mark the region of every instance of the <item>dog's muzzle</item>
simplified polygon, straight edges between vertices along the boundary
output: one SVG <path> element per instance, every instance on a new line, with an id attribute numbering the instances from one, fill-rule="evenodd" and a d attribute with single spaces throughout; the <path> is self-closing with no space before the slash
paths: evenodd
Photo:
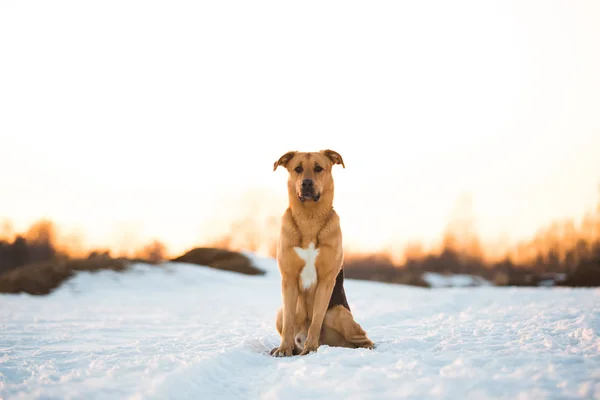
<path id="1" fill-rule="evenodd" d="M 302 182 L 301 194 L 300 192 L 299 198 L 301 202 L 305 202 L 307 200 L 318 201 L 320 198 L 320 194 L 316 193 L 315 192 L 314 185 L 314 181 L 311 179 L 304 179 Z"/>

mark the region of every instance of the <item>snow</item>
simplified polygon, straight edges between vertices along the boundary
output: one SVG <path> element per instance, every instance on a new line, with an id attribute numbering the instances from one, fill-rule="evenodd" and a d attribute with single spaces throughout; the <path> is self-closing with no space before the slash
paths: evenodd
<path id="1" fill-rule="evenodd" d="M 429 272 L 423 273 L 423 278 L 432 288 L 451 287 L 459 287 L 482 286 L 489 286 L 492 284 L 483 278 L 476 276 L 465 274 L 454 274 L 446 275 Z"/>
<path id="2" fill-rule="evenodd" d="M 289 358 L 271 358 L 267 352 L 280 342 L 273 321 L 281 301 L 278 270 L 273 260 L 255 258 L 260 267 L 268 271 L 267 276 L 248 276 L 185 264 L 170 264 L 160 268 L 139 264 L 130 272 L 81 273 L 50 296 L 0 295 L 0 399 L 42 398 L 47 399 L 184 399 L 386 399 L 404 397 L 424 399 L 546 399 L 567 398 L 600 399 L 600 289 L 463 287 L 430 289 L 373 282 L 346 280 L 346 292 L 356 318 L 376 344 L 375 350 L 320 347 L 317 353 Z"/>

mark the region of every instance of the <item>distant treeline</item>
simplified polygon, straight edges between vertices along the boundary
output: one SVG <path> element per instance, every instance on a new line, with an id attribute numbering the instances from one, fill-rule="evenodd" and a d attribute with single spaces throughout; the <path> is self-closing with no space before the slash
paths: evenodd
<path id="1" fill-rule="evenodd" d="M 429 272 L 441 274 L 467 274 L 481 277 L 498 286 L 537 286 L 548 284 L 562 286 L 600 286 L 600 243 L 596 242 L 590 246 L 585 246 L 590 250 L 578 256 L 578 262 L 574 264 L 558 262 L 555 253 L 539 256 L 534 262 L 518 264 L 514 263 L 509 257 L 499 262 L 487 263 L 484 260 L 459 253 L 451 249 L 444 249 L 438 254 L 429 254 L 422 258 L 416 259 L 409 259 L 401 265 L 396 265 L 387 254 L 378 254 L 347 257 L 345 261 L 345 273 L 348 278 L 353 279 L 370 280 L 419 286 L 428 286 L 422 276 L 424 272 Z"/>
<path id="2" fill-rule="evenodd" d="M 600 202 L 595 211 L 585 215 L 578 225 L 572 221 L 556 222 L 543 229 L 529 241 L 520 244 L 499 261 L 488 261 L 476 235 L 463 233 L 471 230 L 461 227 L 450 229 L 445 233 L 440 251 L 425 251 L 417 246 L 397 250 L 405 261 L 399 265 L 392 262 L 391 254 L 362 254 L 346 255 L 345 270 L 348 278 L 427 286 L 423 278 L 424 271 L 442 274 L 468 274 L 482 277 L 499 286 L 536 286 L 543 284 L 574 286 L 600 286 Z M 49 261 L 66 260 L 73 256 L 68 250 L 57 245 L 55 226 L 50 221 L 42 220 L 31 226 L 25 233 L 15 235 L 11 238 L 0 239 L 0 275 L 23 266 Z M 166 258 L 166 249 L 160 242 L 155 241 L 138 250 L 132 250 L 130 258 L 155 263 Z M 232 237 L 209 246 L 236 251 L 230 245 Z M 242 232 L 253 231 L 251 222 Z M 108 252 L 91 252 L 90 256 Z M 256 249 L 246 248 L 251 251 Z"/>
<path id="3" fill-rule="evenodd" d="M 468 274 L 482 277 L 499 286 L 537 286 L 541 285 L 576 286 L 600 286 L 600 202 L 594 212 L 586 214 L 579 225 L 569 221 L 552 223 L 549 227 L 540 230 L 532 240 L 518 245 L 513 251 L 508 253 L 502 260 L 493 262 L 487 261 L 476 237 L 462 237 L 450 231 L 446 232 L 441 250 L 437 252 L 424 252 L 414 247 L 404 251 L 405 262 L 400 265 L 396 265 L 389 254 L 357 255 L 346 257 L 345 267 L 346 275 L 350 278 L 402 283 L 425 286 L 422 275 L 425 271 L 442 274 Z"/>
<path id="4" fill-rule="evenodd" d="M 27 293 L 33 295 L 47 295 L 59 287 L 76 273 L 81 272 L 113 271 L 118 272 L 127 271 L 136 261 L 155 265 L 160 268 L 162 261 L 181 262 L 250 275 L 260 275 L 266 273 L 254 265 L 251 259 L 240 253 L 217 248 L 195 248 L 179 256 L 169 260 L 166 256 L 165 248 L 160 242 L 154 241 L 129 255 L 121 254 L 115 257 L 111 256 L 110 251 L 91 251 L 87 254 L 69 254 L 69 251 L 57 247 L 54 240 L 54 226 L 45 220 L 33 226 L 25 235 L 18 235 L 12 240 L 0 240 L 0 293 Z"/>
<path id="5" fill-rule="evenodd" d="M 73 258 L 73 254 L 66 248 L 61 247 L 57 242 L 56 229 L 52 221 L 42 220 L 33 224 L 25 233 L 17 234 L 12 239 L 6 238 L 0 238 L 0 275 L 14 269 L 28 265 L 42 263 L 49 261 L 58 261 Z M 132 251 L 133 256 L 129 258 L 151 263 L 155 263 L 165 258 L 166 250 L 164 245 L 158 241 L 154 241 L 139 249 Z M 103 250 L 91 250 L 86 257 L 93 257 L 99 254 L 109 255 L 110 251 L 102 249 Z"/>
<path id="6" fill-rule="evenodd" d="M 44 221 L 40 221 L 31 227 L 26 234 L 18 235 L 11 241 L 6 239 L 0 239 L 0 274 L 7 272 L 15 268 L 32 263 L 36 263 L 54 259 L 60 255 L 55 246 L 54 242 L 54 227 L 52 223 Z"/>

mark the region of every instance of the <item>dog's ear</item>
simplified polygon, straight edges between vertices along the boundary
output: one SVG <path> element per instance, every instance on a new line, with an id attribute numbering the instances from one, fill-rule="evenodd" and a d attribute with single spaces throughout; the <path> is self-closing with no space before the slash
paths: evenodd
<path id="1" fill-rule="evenodd" d="M 287 165 L 292 158 L 297 154 L 297 151 L 290 151 L 281 156 L 274 164 L 274 166 L 273 170 L 275 171 L 276 170 L 278 166 L 282 166 L 287 169 Z"/>
<path id="2" fill-rule="evenodd" d="M 322 152 L 326 157 L 332 161 L 334 165 L 337 164 L 341 164 L 344 169 L 346 167 L 345 166 L 342 158 L 340 154 L 335 151 L 327 149 L 328 150 L 321 150 L 321 154 Z"/>

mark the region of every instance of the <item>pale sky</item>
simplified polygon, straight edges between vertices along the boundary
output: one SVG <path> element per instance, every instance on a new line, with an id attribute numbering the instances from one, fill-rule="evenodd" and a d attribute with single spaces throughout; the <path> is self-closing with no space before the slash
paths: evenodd
<path id="1" fill-rule="evenodd" d="M 272 171 L 273 162 L 286 151 L 332 149 L 342 154 L 347 168 L 335 167 L 336 207 L 342 219 L 345 244 L 357 250 L 372 250 L 413 240 L 437 241 L 461 196 L 471 196 L 476 229 L 484 240 L 528 238 L 539 228 L 559 218 L 579 218 L 597 202 L 600 165 L 600 1 L 465 1 L 373 2 L 339 1 L 315 2 L 211 1 L 5 1 L 0 2 L 0 219 L 10 219 L 19 231 L 41 217 L 53 219 L 64 232 L 83 232 L 87 245 L 117 247 L 128 234 L 142 243 L 157 237 L 176 254 L 228 228 L 222 221 L 249 212 L 253 215 L 281 215 L 286 207 L 286 170 Z"/>

